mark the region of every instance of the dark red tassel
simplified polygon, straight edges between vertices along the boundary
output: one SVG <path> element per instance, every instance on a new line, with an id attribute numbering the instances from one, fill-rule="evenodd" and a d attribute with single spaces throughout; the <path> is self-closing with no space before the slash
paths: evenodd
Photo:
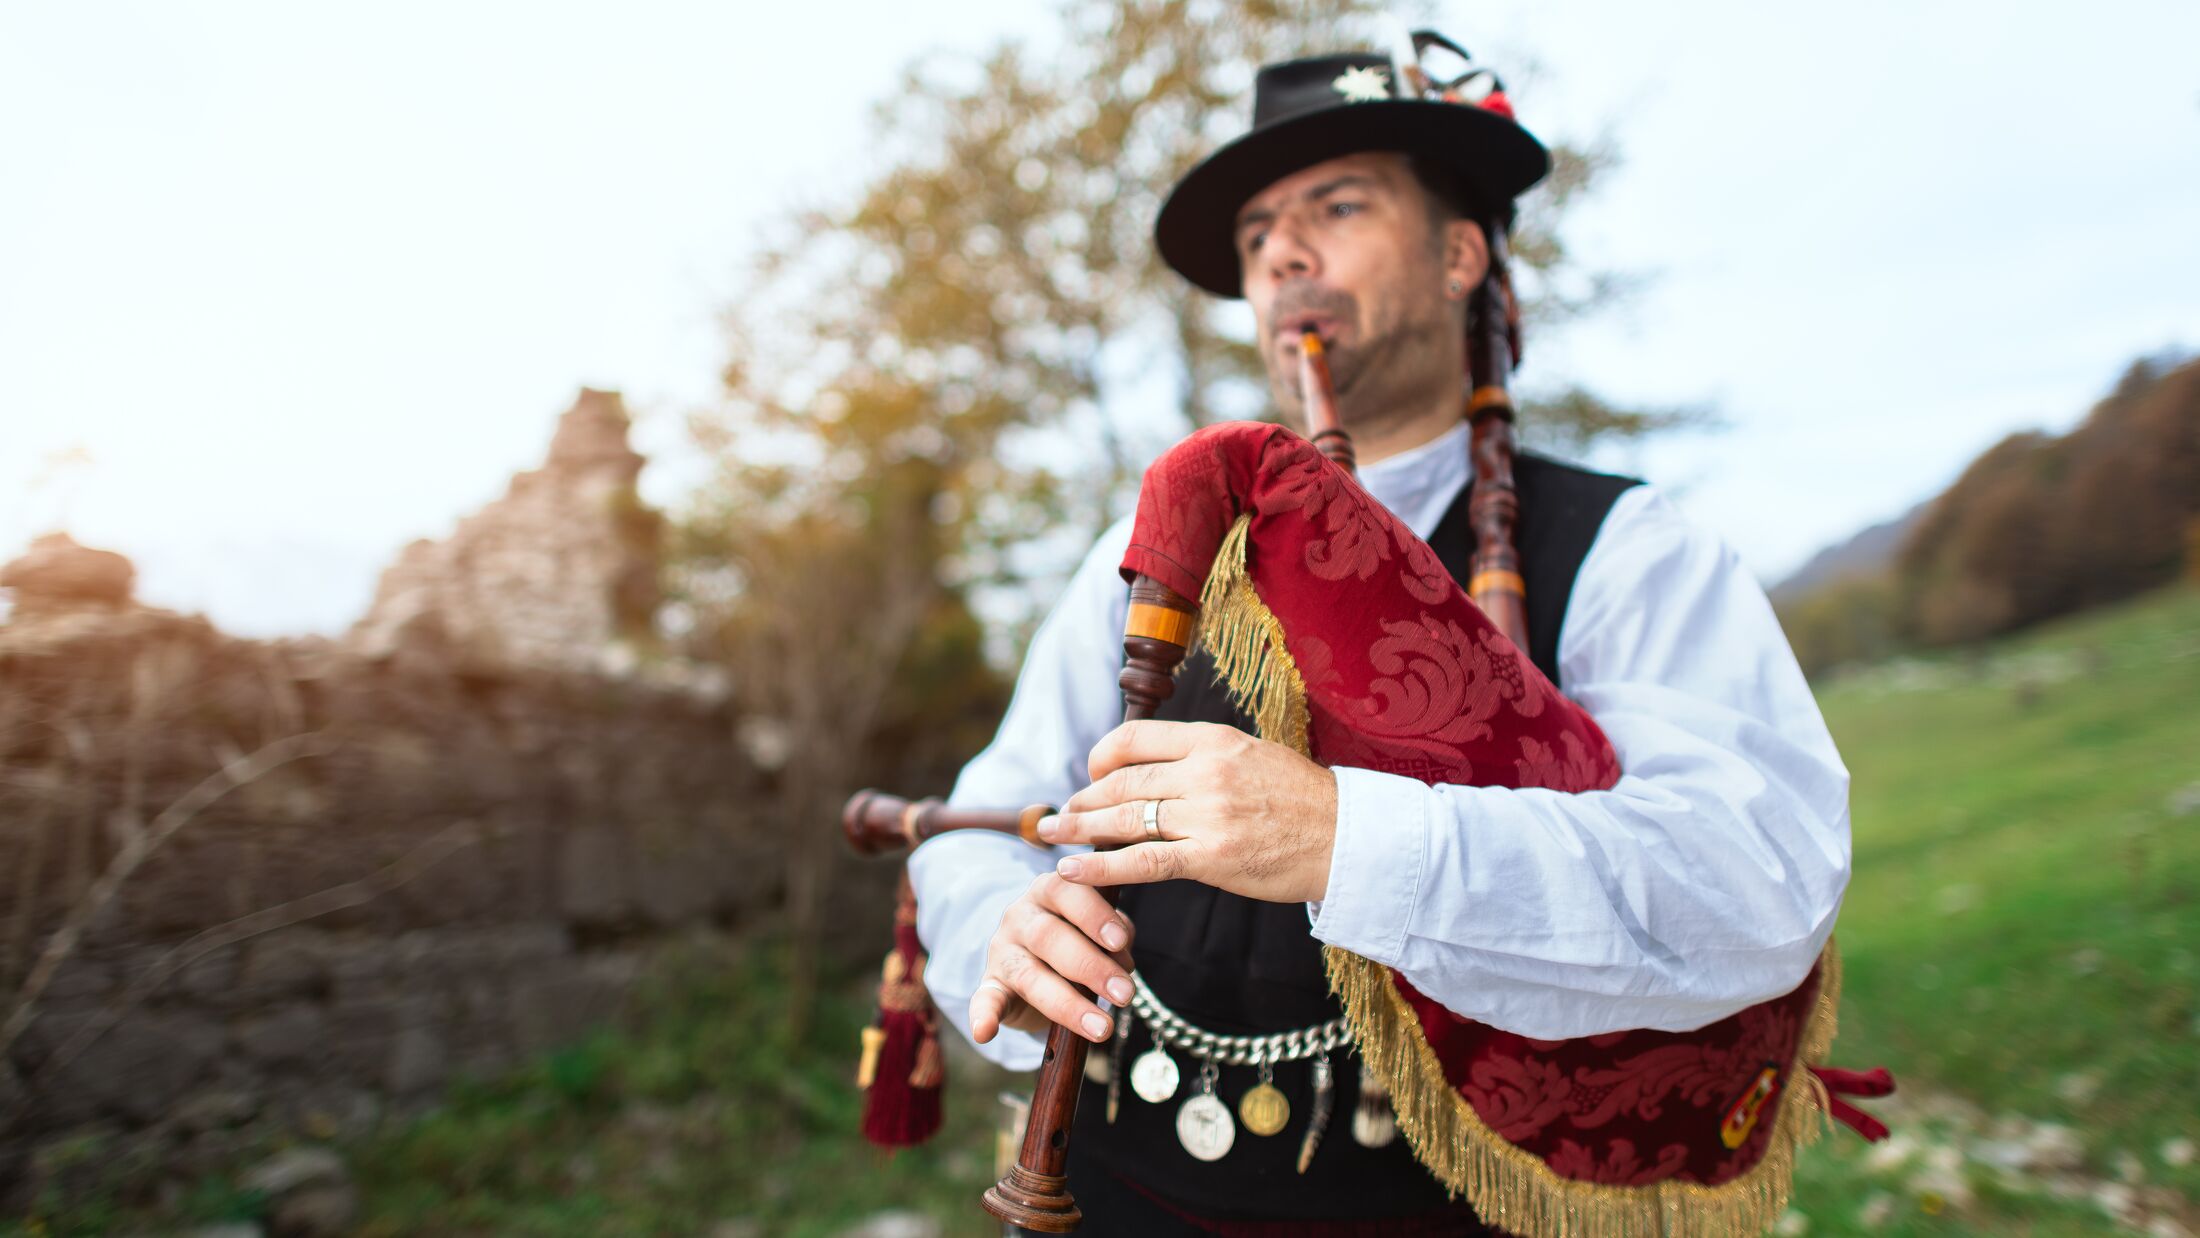
<path id="1" fill-rule="evenodd" d="M 1889 1095 L 1895 1090 L 1895 1082 L 1886 1067 L 1878 1067 L 1866 1072 L 1861 1072 L 1831 1067 L 1812 1067 L 1814 1071 L 1831 1092 L 1847 1095 L 1874 1097 Z"/>
<path id="2" fill-rule="evenodd" d="M 1505 94 L 1501 91 L 1493 91 L 1479 101 L 1479 106 L 1510 119 L 1516 119 L 1513 107 Z"/>
<path id="3" fill-rule="evenodd" d="M 930 1138 L 941 1127 L 945 1067 L 938 1036 L 938 1015 L 922 982 L 926 956 L 916 936 L 913 892 L 904 873 L 895 918 L 895 946 L 884 962 L 877 1023 L 864 1032 L 864 1054 L 857 1081 L 867 1091 L 861 1131 L 872 1144 L 889 1148 L 913 1146 Z"/>
<path id="4" fill-rule="evenodd" d="M 1876 1143 L 1886 1138 L 1890 1132 L 1885 1124 L 1841 1098 L 1845 1095 L 1876 1097 L 1892 1094 L 1896 1086 L 1891 1074 L 1884 1066 L 1864 1072 L 1815 1066 L 1810 1068 L 1827 1088 L 1830 1116 L 1849 1126 L 1869 1142 Z"/>

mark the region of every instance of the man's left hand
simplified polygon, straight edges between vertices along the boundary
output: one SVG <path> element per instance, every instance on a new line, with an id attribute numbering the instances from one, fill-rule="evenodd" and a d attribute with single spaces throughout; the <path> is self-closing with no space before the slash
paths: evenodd
<path id="1" fill-rule="evenodd" d="M 1111 886 L 1187 879 L 1267 902 L 1320 901 L 1327 891 L 1338 796 L 1334 774 L 1293 751 L 1225 725 L 1138 720 L 1119 726 L 1094 747 L 1088 763 L 1093 782 L 1037 826 L 1042 839 L 1059 844 L 1121 845 L 1119 850 L 1063 858 L 1056 869 L 1063 878 L 1082 885 Z M 1159 801 L 1160 841 L 1152 841 L 1143 819 L 1146 801 Z"/>

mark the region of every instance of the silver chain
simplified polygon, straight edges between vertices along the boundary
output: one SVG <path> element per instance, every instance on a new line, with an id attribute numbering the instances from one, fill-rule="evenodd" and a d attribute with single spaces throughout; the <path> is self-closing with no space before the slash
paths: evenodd
<path id="1" fill-rule="evenodd" d="M 1135 987 L 1132 1009 L 1147 1023 L 1155 1039 L 1170 1046 L 1225 1065 L 1264 1065 L 1301 1060 L 1329 1053 L 1349 1041 L 1350 1031 L 1343 1015 L 1324 1024 L 1260 1036 L 1232 1036 L 1212 1032 L 1192 1024 L 1162 1003 L 1136 971 L 1130 975 Z"/>

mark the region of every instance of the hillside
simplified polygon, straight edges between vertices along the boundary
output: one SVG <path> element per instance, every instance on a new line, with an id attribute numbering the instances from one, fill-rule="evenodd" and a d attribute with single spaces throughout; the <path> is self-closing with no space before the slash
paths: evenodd
<path id="1" fill-rule="evenodd" d="M 2133 1223 L 2167 1214 L 2195 1228 L 2189 1202 L 2147 1203 L 2164 1186 L 2188 1201 L 2200 1196 L 2200 1110 L 2190 1103 L 2200 1068 L 2200 709 L 2200 591 L 2180 587 L 1962 654 L 1889 663 L 1830 683 L 1820 698 L 1853 775 L 1855 872 L 1840 924 L 1848 980 L 1838 1064 L 1890 1066 L 1912 1099 L 1889 1111 L 1898 1141 L 1867 1153 L 1844 1132 L 1828 1144 L 1837 1154 L 1812 1158 L 1797 1208 L 1821 1232 L 2098 1234 L 2109 1224 L 2103 1208 L 2124 1204 Z"/>
<path id="2" fill-rule="evenodd" d="M 1799 660 L 1813 676 L 1836 667 L 1872 663 L 1904 649 L 1950 648 L 2014 632 L 2159 588 L 2181 577 L 2200 580 L 2200 361 L 2168 351 L 2136 360 L 2079 424 L 2063 435 L 2028 432 L 2011 435 L 1983 452 L 1947 490 L 1895 521 L 1868 529 L 1816 556 L 1773 590 L 1774 601 Z"/>
<path id="3" fill-rule="evenodd" d="M 1929 501 L 1915 505 L 1901 515 L 1871 526 L 1819 551 L 1768 591 L 1776 604 L 1804 597 L 1817 590 L 1840 581 L 1882 575 L 1892 566 L 1904 542 L 1929 506 Z"/>

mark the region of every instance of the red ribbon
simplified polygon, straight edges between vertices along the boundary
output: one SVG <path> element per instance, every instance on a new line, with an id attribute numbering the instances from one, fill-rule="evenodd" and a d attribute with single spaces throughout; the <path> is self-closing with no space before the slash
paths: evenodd
<path id="1" fill-rule="evenodd" d="M 1868 1141 L 1875 1143 L 1885 1139 L 1890 1132 L 1884 1123 L 1844 1100 L 1841 1096 L 1878 1097 L 1891 1094 L 1896 1086 L 1891 1074 L 1884 1066 L 1861 1072 L 1832 1067 L 1811 1066 L 1811 1070 L 1827 1088 L 1830 1115 L 1847 1125 Z"/>

